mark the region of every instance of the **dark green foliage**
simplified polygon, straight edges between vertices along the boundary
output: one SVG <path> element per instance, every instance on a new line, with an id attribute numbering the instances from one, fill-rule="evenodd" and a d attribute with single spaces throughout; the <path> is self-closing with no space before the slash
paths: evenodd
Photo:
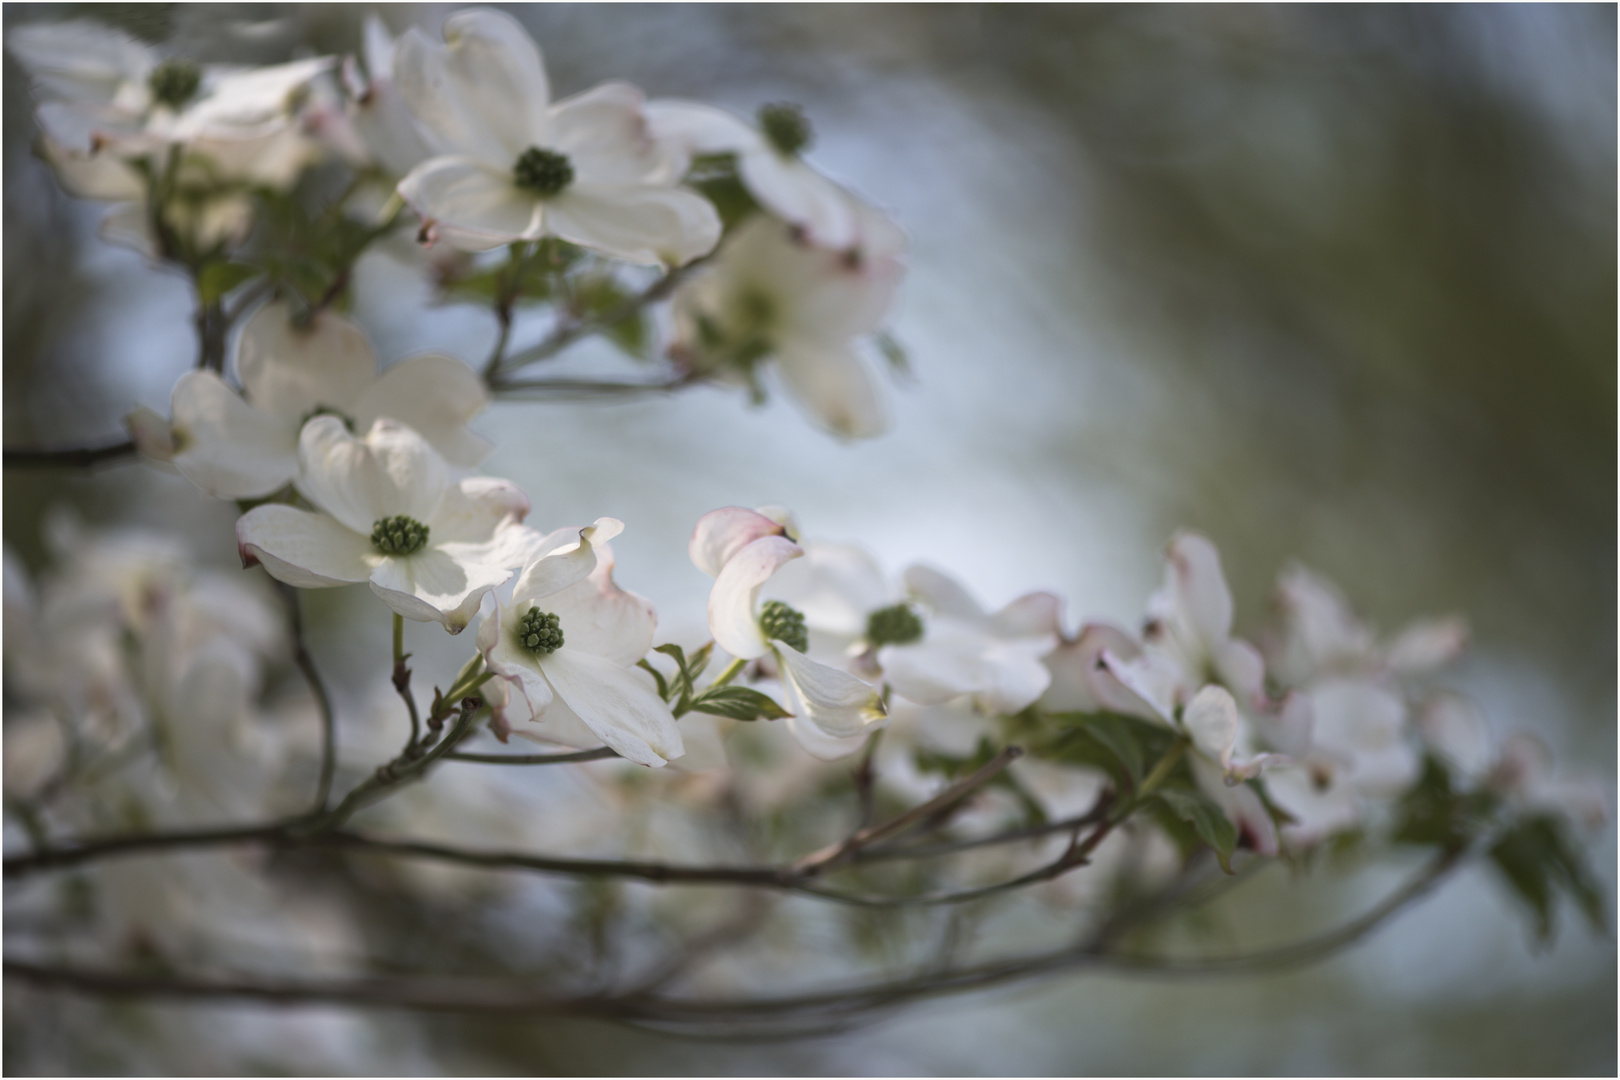
<path id="1" fill-rule="evenodd" d="M 1236 846 L 1238 835 L 1236 829 L 1223 810 L 1207 797 L 1193 789 L 1162 787 L 1151 795 L 1145 805 L 1167 829 L 1186 854 L 1201 844 L 1213 850 L 1223 870 L 1231 874 L 1230 858 Z"/>
<path id="2" fill-rule="evenodd" d="M 1519 821 L 1498 839 L 1489 852 L 1490 860 L 1516 895 L 1527 904 L 1534 916 L 1537 938 L 1544 942 L 1550 940 L 1555 930 L 1556 900 L 1559 892 L 1566 893 L 1576 904 L 1595 931 L 1602 933 L 1607 926 L 1603 898 L 1582 851 L 1570 834 L 1564 819 L 1542 815 Z"/>
<path id="3" fill-rule="evenodd" d="M 742 721 L 752 721 L 760 719 L 775 720 L 791 715 L 773 699 L 761 692 L 748 687 L 732 685 L 725 685 L 707 690 L 692 700 L 690 710 Z"/>

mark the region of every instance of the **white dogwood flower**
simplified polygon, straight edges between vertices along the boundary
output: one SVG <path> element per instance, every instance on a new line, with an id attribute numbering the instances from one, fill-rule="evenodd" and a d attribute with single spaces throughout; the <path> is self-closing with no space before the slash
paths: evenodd
<path id="1" fill-rule="evenodd" d="M 516 584 L 509 604 L 495 603 L 480 625 L 478 644 L 492 669 L 506 681 L 509 691 L 503 721 L 532 719 L 548 741 L 576 744 L 595 738 L 628 759 L 655 768 L 685 752 L 671 709 L 654 690 L 652 679 L 636 667 L 651 647 L 657 617 L 648 601 L 618 588 L 612 579 L 613 559 L 606 543 L 624 528 L 616 519 L 602 518 L 589 527 L 557 529 L 535 547 Z"/>
<path id="2" fill-rule="evenodd" d="M 519 524 L 530 508 L 528 500 L 511 482 L 480 476 L 450 482 L 447 464 L 418 433 L 390 419 L 377 420 L 363 438 L 350 433 L 340 418 L 320 415 L 304 426 L 298 445 L 298 490 L 319 512 L 277 504 L 258 506 L 240 518 L 236 529 L 243 565 L 261 564 L 276 579 L 300 588 L 320 588 L 369 581 L 373 592 L 396 613 L 416 621 L 439 621 L 453 634 L 465 628 L 487 592 L 509 579 L 533 542 L 533 531 Z"/>
<path id="3" fill-rule="evenodd" d="M 353 431 L 367 431 L 375 420 L 386 417 L 410 426 L 452 464 L 471 467 L 489 451 L 489 443 L 467 430 L 466 422 L 488 405 L 485 390 L 472 369 L 447 355 L 425 354 L 407 358 L 377 375 L 377 359 L 359 326 L 329 312 L 318 312 L 306 327 L 295 324 L 284 301 L 263 306 L 243 328 L 236 363 L 244 391 L 240 396 L 212 371 L 192 371 L 182 376 L 172 392 L 171 446 L 157 451 L 193 483 L 214 496 L 251 499 L 273 493 L 298 474 L 299 432 L 307 421 L 318 415 L 334 415 Z"/>
<path id="4" fill-rule="evenodd" d="M 713 249 L 722 228 L 714 207 L 698 194 L 676 188 L 679 162 L 648 133 L 640 90 L 622 82 L 607 83 L 553 105 L 540 52 L 516 19 L 490 8 L 459 11 L 445 21 L 443 46 L 413 28 L 402 37 L 394 56 L 394 83 L 437 155 L 414 168 L 399 184 L 400 196 L 424 218 L 423 236 L 443 236 L 460 249 L 479 250 L 552 236 L 634 263 L 681 265 Z"/>
<path id="5" fill-rule="evenodd" d="M 804 549 L 789 537 L 789 527 L 756 511 L 733 507 L 709 512 L 697 523 L 688 550 L 695 565 L 716 579 L 708 603 L 708 624 L 716 645 L 743 661 L 772 656 L 780 671 L 792 714 L 809 721 L 823 734 L 837 740 L 856 740 L 886 723 L 886 712 L 876 688 L 851 674 L 807 657 L 808 633 L 803 613 L 780 601 L 759 602 L 760 588 L 785 564 L 804 555 Z"/>
<path id="6" fill-rule="evenodd" d="M 893 253 L 833 252 L 796 239 L 790 226 L 766 216 L 755 216 L 729 236 L 712 265 L 677 289 L 674 301 L 676 337 L 670 353 L 699 374 L 748 385 L 760 396 L 758 365 L 771 358 L 789 391 L 815 420 L 838 435 L 859 439 L 879 434 L 888 427 L 884 404 L 870 362 L 856 349 L 856 340 L 876 332 L 888 315 L 904 268 Z"/>
<path id="7" fill-rule="evenodd" d="M 778 104 L 761 107 L 758 127 L 722 109 L 695 102 L 667 99 L 650 101 L 645 110 L 654 136 L 675 146 L 686 156 L 728 154 L 735 155 L 738 175 L 751 196 L 770 213 L 799 229 L 814 246 L 842 251 L 857 247 L 862 233 L 857 200 L 838 185 L 807 165 L 800 155 L 811 143 L 812 133 L 802 111 L 797 106 Z"/>
<path id="8" fill-rule="evenodd" d="M 9 33 L 7 46 L 31 77 L 36 95 L 42 99 L 37 116 L 47 135 L 72 153 L 92 153 L 106 149 L 121 157 L 143 157 L 168 146 L 200 139 L 258 139 L 274 133 L 291 123 L 298 95 L 309 82 L 333 66 L 330 56 L 253 68 L 200 65 L 181 57 L 168 57 L 114 29 L 88 21 L 29 24 Z"/>

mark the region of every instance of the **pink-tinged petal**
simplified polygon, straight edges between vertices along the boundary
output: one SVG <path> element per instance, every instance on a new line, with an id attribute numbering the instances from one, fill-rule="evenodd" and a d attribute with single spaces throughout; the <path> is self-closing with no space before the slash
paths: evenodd
<path id="1" fill-rule="evenodd" d="M 348 414 L 377 374 L 377 358 L 360 327 L 325 310 L 315 316 L 307 327 L 294 326 L 288 304 L 278 300 L 261 307 L 242 329 L 236 367 L 247 397 L 255 407 L 277 415 L 290 428 L 295 428 L 320 408 Z"/>
<path id="2" fill-rule="evenodd" d="M 638 264 L 680 266 L 713 250 L 723 231 L 717 211 L 706 198 L 684 189 L 630 184 L 601 184 L 578 182 L 546 201 L 546 232 L 567 241 Z"/>
<path id="3" fill-rule="evenodd" d="M 176 385 L 171 400 L 173 453 L 170 459 L 183 476 L 209 494 L 224 498 L 258 498 L 269 494 L 291 481 L 297 472 L 296 436 L 291 426 L 272 414 L 251 407 L 212 372 L 192 371 L 183 375 Z"/>
<path id="4" fill-rule="evenodd" d="M 442 157 L 430 159 L 413 169 L 398 185 L 399 194 L 424 220 L 424 234 L 442 237 L 464 251 L 486 251 L 518 240 L 537 240 L 544 234 L 545 216 L 542 200 L 513 184 L 511 172 L 467 157 Z"/>
<path id="5" fill-rule="evenodd" d="M 834 434 L 851 439 L 872 438 L 887 431 L 889 423 L 881 392 L 868 362 L 846 343 L 829 344 L 789 339 L 778 342 L 774 352 L 778 371 L 793 396 L 816 422 Z"/>
<path id="6" fill-rule="evenodd" d="M 738 167 L 740 178 L 754 198 L 779 218 L 800 228 L 812 244 L 824 249 L 842 252 L 854 246 L 858 238 L 853 200 L 847 192 L 796 157 L 784 156 L 771 147 L 761 144 L 757 150 L 739 155 Z"/>
<path id="7" fill-rule="evenodd" d="M 597 547 L 597 565 L 588 577 L 545 598 L 543 602 L 544 610 L 557 615 L 567 648 L 600 657 L 623 667 L 632 666 L 646 655 L 651 646 L 657 622 L 653 606 L 644 598 L 620 589 L 613 580 L 614 559 L 611 548 L 605 544 Z"/>
<path id="8" fill-rule="evenodd" d="M 484 594 L 511 578 L 512 571 L 500 567 L 461 561 L 432 546 L 411 556 L 384 556 L 370 574 L 371 588 L 392 610 L 408 619 L 441 622 L 451 634 L 460 633 L 477 613 Z"/>
<path id="9" fill-rule="evenodd" d="M 818 760 L 829 761 L 837 760 L 851 756 L 864 748 L 871 735 L 866 731 L 847 737 L 837 737 L 828 734 L 808 718 L 791 714 L 785 721 L 789 731 L 803 748 Z"/>
<path id="10" fill-rule="evenodd" d="M 353 532 L 327 516 L 277 504 L 257 507 L 241 517 L 237 524 L 238 549 L 245 566 L 260 563 L 272 577 L 287 584 L 304 588 L 328 587 L 365 581 L 370 577 L 376 557 L 368 537 Z"/>
<path id="11" fill-rule="evenodd" d="M 349 433 L 340 418 L 319 415 L 304 426 L 299 443 L 299 490 L 315 505 L 358 533 L 369 536 L 377 520 L 402 514 L 424 524 L 434 520 L 447 487 L 447 466 L 418 434 L 390 420 L 377 420 L 363 439 Z"/>
<path id="12" fill-rule="evenodd" d="M 547 148 L 565 154 L 573 166 L 576 182 L 590 184 L 674 184 L 684 169 L 684 155 L 672 154 L 667 146 L 653 137 L 643 111 L 645 100 L 640 90 L 625 82 L 608 82 L 558 103 L 548 114 Z"/>
<path id="13" fill-rule="evenodd" d="M 433 42 L 418 30 L 408 30 L 397 43 L 394 59 L 394 81 L 412 114 L 435 142 L 440 153 L 472 154 L 488 162 L 508 168 L 526 148 L 539 142 L 550 95 L 541 54 L 521 24 L 510 15 L 488 8 L 474 8 L 452 14 L 443 25 L 444 46 Z"/>
<path id="14" fill-rule="evenodd" d="M 555 652 L 537 660 L 556 694 L 601 740 L 625 758 L 653 768 L 685 753 L 682 738 L 667 704 L 654 691 L 650 677 L 638 669 L 623 667 L 599 657 L 574 650 L 566 644 Z"/>
<path id="15" fill-rule="evenodd" d="M 712 577 L 716 577 L 733 555 L 756 540 L 766 536 L 782 536 L 786 531 L 783 525 L 755 511 L 737 507 L 726 507 L 705 514 L 697 523 L 689 543 L 689 554 L 695 566 Z"/>
<path id="16" fill-rule="evenodd" d="M 521 612 L 533 605 L 543 608 L 547 598 L 588 577 L 598 564 L 597 545 L 605 544 L 623 531 L 623 523 L 604 516 L 588 527 L 559 529 L 545 537 L 532 551 L 533 560 L 524 569 L 513 591 L 511 607 Z"/>
<path id="17" fill-rule="evenodd" d="M 809 720 L 825 734 L 838 738 L 849 738 L 863 735 L 886 723 L 887 716 L 877 689 L 844 671 L 820 663 L 785 645 L 774 650 L 781 667 L 782 678 L 795 714 Z"/>
<path id="18" fill-rule="evenodd" d="M 1399 674 L 1419 674 L 1441 666 L 1454 660 L 1466 649 L 1469 638 L 1469 628 L 1466 620 L 1456 617 L 1416 621 L 1402 631 L 1387 649 L 1387 661 L 1391 669 Z"/>
<path id="19" fill-rule="evenodd" d="M 644 106 L 644 113 L 654 137 L 674 145 L 688 155 L 731 153 L 741 154 L 766 147 L 763 138 L 753 125 L 729 112 L 712 106 L 677 99 L 662 99 L 649 102 Z"/>
<path id="20" fill-rule="evenodd" d="M 1233 616 L 1233 603 L 1214 544 L 1201 534 L 1186 532 L 1173 538 L 1167 553 L 1167 585 L 1177 612 L 1198 636 L 1206 654 L 1229 637 Z"/>
<path id="21" fill-rule="evenodd" d="M 490 669 L 498 674 L 507 684 L 509 698 L 505 708 L 505 716 L 513 721 L 531 719 L 546 710 L 553 700 L 551 688 L 540 671 L 533 654 L 517 643 L 514 625 L 519 615 L 513 608 L 502 606 L 492 594 L 488 610 L 482 617 L 477 637 L 477 648 L 485 657 Z"/>
<path id="22" fill-rule="evenodd" d="M 436 546 L 453 546 L 458 553 L 470 553 L 474 550 L 493 554 L 492 546 L 503 524 L 521 521 L 531 509 L 528 497 L 511 481 L 475 475 L 448 486 L 434 516 L 424 523 L 430 526 L 430 541 Z M 532 541 L 526 541 L 513 551 L 520 556 L 530 549 Z M 495 556 L 478 561 L 500 562 L 502 556 Z"/>
<path id="23" fill-rule="evenodd" d="M 378 418 L 387 417 L 406 424 L 425 438 L 450 463 L 471 468 L 491 450 L 491 443 L 467 430 L 467 422 L 487 407 L 489 398 L 481 380 L 465 363 L 445 355 L 425 354 L 406 358 L 388 368 L 359 395 L 352 414 L 358 428 L 368 428 Z"/>
<path id="24" fill-rule="evenodd" d="M 875 332 L 888 319 L 905 272 L 904 265 L 892 257 L 857 258 L 848 253 L 828 252 L 791 242 L 772 256 L 771 264 L 782 277 L 782 287 L 794 300 L 784 313 L 784 336 L 828 343 L 844 342 Z"/>
<path id="25" fill-rule="evenodd" d="M 1247 784 L 1228 786 L 1220 768 L 1207 760 L 1194 756 L 1188 760 L 1199 790 L 1219 806 L 1238 831 L 1241 839 L 1259 854 L 1270 856 L 1279 852 L 1279 840 L 1275 824 L 1255 790 Z"/>
<path id="26" fill-rule="evenodd" d="M 1241 724 L 1236 704 L 1232 696 L 1225 688 L 1211 684 L 1202 688 L 1187 705 L 1182 715 L 1182 725 L 1198 750 L 1219 763 L 1223 771 L 1230 771 L 1232 757 Z"/>
<path id="27" fill-rule="evenodd" d="M 957 581 L 946 574 L 925 565 L 918 564 L 907 569 L 903 575 L 906 592 L 937 615 L 947 616 L 973 621 L 984 620 L 984 611 Z"/>
<path id="28" fill-rule="evenodd" d="M 1041 700 L 1047 710 L 1089 712 L 1106 710 L 1134 716 L 1143 706 L 1140 697 L 1122 685 L 1103 663 L 1102 656 L 1105 649 L 1121 660 L 1131 660 L 1140 655 L 1141 648 L 1129 634 L 1110 624 L 1094 623 L 1085 625 L 1076 641 L 1063 644 L 1043 660 L 1052 674 L 1052 683 Z"/>
<path id="29" fill-rule="evenodd" d="M 1247 702 L 1261 699 L 1264 694 L 1264 662 L 1259 652 L 1247 642 L 1233 638 L 1221 644 L 1215 651 L 1213 661 L 1216 673 L 1224 684 L 1235 694 Z"/>
<path id="30" fill-rule="evenodd" d="M 716 644 L 735 657 L 751 660 L 764 655 L 769 647 L 761 631 L 755 609 L 759 589 L 781 565 L 804 554 L 802 547 L 780 536 L 764 536 L 747 545 L 727 560 L 717 577 L 709 598 L 707 611 L 710 630 Z"/>
<path id="31" fill-rule="evenodd" d="M 1005 637 L 1057 637 L 1061 635 L 1062 598 L 1047 592 L 1036 592 L 1019 597 L 991 617 L 989 626 L 993 633 Z"/>

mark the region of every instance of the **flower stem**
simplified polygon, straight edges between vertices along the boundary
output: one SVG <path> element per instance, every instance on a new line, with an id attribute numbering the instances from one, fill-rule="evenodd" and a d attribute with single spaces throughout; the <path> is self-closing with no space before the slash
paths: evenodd
<path id="1" fill-rule="evenodd" d="M 1189 744 L 1187 738 L 1178 738 L 1141 784 L 1134 801 L 1139 801 L 1150 794 L 1168 777 L 1180 760 Z"/>
<path id="2" fill-rule="evenodd" d="M 721 672 L 707 688 L 711 689 L 727 685 L 732 682 L 745 666 L 747 662 L 744 658 L 735 658 Z"/>

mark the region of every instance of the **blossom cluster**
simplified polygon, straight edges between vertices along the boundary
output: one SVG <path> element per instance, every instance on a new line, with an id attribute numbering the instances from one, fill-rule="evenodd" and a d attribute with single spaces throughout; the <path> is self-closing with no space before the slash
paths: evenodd
<path id="1" fill-rule="evenodd" d="M 23 25 L 6 42 L 34 82 L 43 154 L 70 192 L 115 204 L 105 234 L 189 275 L 197 293 L 201 357 L 173 386 L 167 416 L 143 407 L 128 416 L 133 442 L 146 461 L 235 506 L 240 575 L 198 570 L 185 550 L 158 535 L 54 529 L 54 569 L 35 582 L 6 554 L 7 800 L 33 838 L 284 819 L 312 774 L 321 777 L 316 808 L 275 834 L 282 842 L 338 827 L 385 787 L 421 777 L 480 734 L 564 748 L 541 763 L 613 759 L 686 777 L 724 771 L 725 784 L 691 783 L 687 802 L 711 810 L 697 834 L 728 812 L 805 808 L 800 835 L 824 842 L 813 807 L 821 762 L 855 758 L 864 800 L 919 804 L 977 775 L 964 800 L 922 816 L 969 846 L 999 827 L 1015 838 L 1068 815 L 1100 827 L 1084 850 L 1077 830 L 1051 875 L 1106 860 L 1122 837 L 1179 865 L 1230 866 L 1235 853 L 1296 858 L 1352 836 L 1437 847 L 1450 856 L 1493 834 L 1492 854 L 1518 887 L 1526 866 L 1513 829 L 1544 828 L 1547 874 L 1563 873 L 1582 903 L 1592 896 L 1562 838 L 1605 817 L 1604 793 L 1555 775 L 1544 749 L 1527 735 L 1493 743 L 1478 709 L 1435 680 L 1468 644 L 1460 619 L 1427 619 L 1381 637 L 1323 577 L 1293 566 L 1278 579 L 1272 622 L 1245 639 L 1214 542 L 1193 531 L 1174 536 L 1139 628 L 1069 619 L 1057 590 L 1032 591 L 990 611 L 947 571 L 919 564 L 891 576 L 862 545 L 809 538 L 786 507 L 723 507 L 699 516 L 685 542 L 694 571 L 711 577 L 703 645 L 661 640 L 655 606 L 615 581 L 618 518 L 533 524 L 529 494 L 478 469 L 493 447 L 470 426 L 495 399 L 542 383 L 513 377 L 576 337 L 597 332 L 635 353 L 660 352 L 672 387 L 710 380 L 762 391 L 771 371 L 820 426 L 847 438 L 881 433 L 888 414 L 864 346 L 877 340 L 900 286 L 907 238 L 889 218 L 806 162 L 813 132 L 798 107 L 767 104 L 753 122 L 703 103 L 649 99 L 622 81 L 554 101 L 540 51 L 512 16 L 480 7 L 451 14 L 438 38 L 413 28 L 395 39 L 373 15 L 358 53 L 255 68 L 202 65 L 91 22 Z M 367 767 L 333 808 L 334 723 L 296 629 L 300 591 L 365 584 L 395 631 L 390 682 L 406 703 L 411 734 L 403 752 Z M 369 250 L 403 258 L 452 298 L 487 302 L 500 329 L 488 361 L 426 352 L 387 364 L 343 306 L 355 262 Z M 119 883 L 143 929 L 192 903 L 280 904 L 248 865 L 151 862 Z M 458 635 L 478 621 L 461 675 L 434 695 L 423 731 L 402 641 L 407 619 Z M 546 309 L 551 337 L 525 349 L 511 343 L 519 305 Z M 287 706 L 279 687 L 295 663 L 306 669 L 317 706 Z M 835 865 L 854 837 L 824 859 L 792 862 L 795 872 Z M 393 740 L 369 733 L 344 741 L 345 753 Z M 668 298 L 660 349 L 648 309 Z M 325 190 L 334 166 L 348 181 L 338 195 Z M 264 577 L 292 604 L 291 624 Z"/>

